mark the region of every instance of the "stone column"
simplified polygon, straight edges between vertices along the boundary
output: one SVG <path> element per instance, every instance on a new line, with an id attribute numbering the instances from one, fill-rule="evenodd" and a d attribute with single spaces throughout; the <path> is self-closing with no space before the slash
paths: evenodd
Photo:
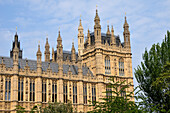
<path id="1" fill-rule="evenodd" d="M 63 102 L 63 80 L 61 79 L 59 79 L 57 83 L 57 98 L 58 102 Z"/>
<path id="2" fill-rule="evenodd" d="M 80 80 L 77 84 L 78 88 L 77 86 L 78 90 L 77 88 L 77 100 L 79 101 L 77 101 L 79 105 L 78 106 L 78 112 L 83 112 L 83 82 L 81 81 Z"/>

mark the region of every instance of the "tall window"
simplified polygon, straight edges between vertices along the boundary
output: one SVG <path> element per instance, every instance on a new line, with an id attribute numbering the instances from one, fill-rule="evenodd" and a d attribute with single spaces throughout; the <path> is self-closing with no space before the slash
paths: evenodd
<path id="1" fill-rule="evenodd" d="M 124 60 L 121 58 L 119 61 L 119 74 L 120 76 L 124 76 Z"/>
<path id="2" fill-rule="evenodd" d="M 66 80 L 63 84 L 63 95 L 64 103 L 67 103 L 67 84 Z"/>
<path id="3" fill-rule="evenodd" d="M 23 78 L 19 78 L 18 81 L 18 101 L 23 101 L 23 95 L 24 83 L 24 79 Z"/>
<path id="4" fill-rule="evenodd" d="M 83 85 L 83 98 L 84 104 L 87 104 L 87 84 L 85 82 Z"/>
<path id="5" fill-rule="evenodd" d="M 47 94 L 46 96 L 47 92 L 46 80 L 42 80 L 42 102 L 46 102 L 46 98 Z"/>
<path id="6" fill-rule="evenodd" d="M 10 100 L 11 90 L 11 78 L 10 77 L 6 77 L 5 82 L 5 100 Z"/>
<path id="7" fill-rule="evenodd" d="M 75 82 L 73 82 L 73 103 L 77 103 L 77 83 Z"/>
<path id="8" fill-rule="evenodd" d="M 109 56 L 106 56 L 105 59 L 105 74 L 111 74 L 110 65 L 110 60 Z"/>
<path id="9" fill-rule="evenodd" d="M 111 98 L 112 94 L 112 89 L 106 86 L 106 96 L 107 98 Z"/>
<path id="10" fill-rule="evenodd" d="M 92 101 L 96 101 L 96 88 L 95 84 L 92 84 Z"/>
<path id="11" fill-rule="evenodd" d="M 57 82 L 55 81 L 53 81 L 52 86 L 52 102 L 56 102 L 57 100 Z"/>
<path id="12" fill-rule="evenodd" d="M 34 79 L 30 79 L 30 101 L 35 101 L 35 80 Z"/>

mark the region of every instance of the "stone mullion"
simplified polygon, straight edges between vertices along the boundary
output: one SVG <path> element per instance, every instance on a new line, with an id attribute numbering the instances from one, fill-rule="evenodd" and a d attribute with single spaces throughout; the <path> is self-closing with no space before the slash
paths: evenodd
<path id="1" fill-rule="evenodd" d="M 63 102 L 63 80 L 61 79 L 60 78 L 57 82 L 57 87 L 58 85 L 57 89 L 58 93 L 57 91 L 57 101 L 60 102 L 60 101 Z"/>
<path id="2" fill-rule="evenodd" d="M 47 82 L 47 88 L 46 86 L 47 90 L 46 88 L 47 93 L 46 91 L 47 95 L 47 102 L 52 102 L 52 80 L 48 79 Z"/>
<path id="3" fill-rule="evenodd" d="M 72 88 L 72 82 L 70 80 L 68 83 L 69 90 L 68 91 L 68 101 L 69 99 L 72 103 L 73 102 L 72 95 L 73 95 L 72 91 L 73 93 Z"/>

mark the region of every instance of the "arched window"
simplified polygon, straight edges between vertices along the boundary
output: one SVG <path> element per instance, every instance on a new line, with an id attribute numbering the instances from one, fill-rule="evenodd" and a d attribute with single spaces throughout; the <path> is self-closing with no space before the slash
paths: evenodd
<path id="1" fill-rule="evenodd" d="M 109 56 L 106 56 L 105 59 L 105 74 L 111 74 L 110 65 L 110 60 Z"/>
<path id="2" fill-rule="evenodd" d="M 119 76 L 124 76 L 124 61 L 122 57 L 119 61 Z"/>

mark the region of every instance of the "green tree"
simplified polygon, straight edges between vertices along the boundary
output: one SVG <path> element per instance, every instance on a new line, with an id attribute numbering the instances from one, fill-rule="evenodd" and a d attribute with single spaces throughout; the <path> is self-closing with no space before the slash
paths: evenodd
<path id="1" fill-rule="evenodd" d="M 164 64 L 163 71 L 160 75 L 161 76 L 155 79 L 157 80 L 153 82 L 153 86 L 156 87 L 157 90 L 160 89 L 162 93 L 163 97 L 162 99 L 164 100 L 162 101 L 168 104 L 162 104 L 160 108 L 157 108 L 162 112 L 168 112 L 170 113 L 170 63 L 167 63 L 165 66 Z"/>
<path id="2" fill-rule="evenodd" d="M 167 30 L 167 35 L 160 46 L 158 42 L 158 44 L 153 44 L 150 50 L 149 51 L 145 50 L 145 52 L 143 55 L 143 61 L 141 62 L 141 66 L 138 65 L 137 69 L 135 69 L 135 76 L 139 85 L 140 90 L 142 91 L 139 95 L 139 96 L 143 101 L 139 104 L 145 107 L 147 111 L 152 112 L 166 112 L 170 109 L 168 107 L 170 102 L 169 101 L 169 95 L 164 96 L 166 91 L 167 93 L 170 88 L 170 86 L 167 85 L 168 80 L 162 80 L 161 76 L 163 76 L 169 66 L 168 65 L 165 69 L 163 65 L 167 65 L 170 60 L 170 32 L 168 31 Z M 159 83 L 163 84 L 167 84 L 163 86 L 165 87 L 160 88 L 160 85 L 156 83 L 155 82 L 155 81 L 159 81 Z"/>
<path id="3" fill-rule="evenodd" d="M 134 91 L 130 92 L 127 92 L 123 95 L 125 96 L 122 96 L 122 92 L 124 92 L 128 87 L 129 89 L 130 84 L 125 85 L 125 82 L 127 81 L 119 82 L 114 82 L 114 77 L 111 79 L 113 82 L 114 83 L 108 83 L 110 84 L 105 87 L 111 88 L 114 90 L 107 91 L 102 93 L 110 93 L 113 95 L 107 96 L 104 98 L 102 98 L 103 102 L 100 102 L 94 101 L 92 106 L 94 106 L 94 107 L 93 111 L 88 112 L 91 113 L 143 113 L 141 109 L 140 111 L 138 108 L 138 104 L 137 106 L 134 101 L 130 100 L 135 97 L 133 95 Z"/>
<path id="4" fill-rule="evenodd" d="M 49 104 L 46 108 L 43 109 L 43 112 L 46 113 L 73 113 L 73 109 L 72 105 L 70 101 L 69 100 L 67 104 L 65 104 L 60 102 L 50 103 Z"/>
<path id="5" fill-rule="evenodd" d="M 16 109 L 17 113 L 24 113 L 25 112 L 25 108 L 19 105 L 17 105 L 15 111 Z"/>

